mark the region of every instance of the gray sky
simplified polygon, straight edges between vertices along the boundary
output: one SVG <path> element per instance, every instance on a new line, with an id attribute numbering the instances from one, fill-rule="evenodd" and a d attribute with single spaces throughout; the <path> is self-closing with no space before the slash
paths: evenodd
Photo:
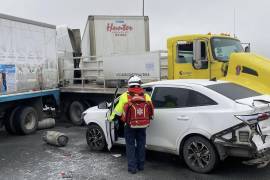
<path id="1" fill-rule="evenodd" d="M 270 58 L 270 5 L 270 0 L 158 0 L 145 0 L 145 15 L 149 16 L 150 26 L 150 32 L 151 50 L 166 49 L 166 39 L 171 36 L 183 34 L 200 33 L 209 33 L 207 32 L 218 33 L 225 32 L 233 34 L 234 30 L 234 9 L 236 13 L 235 30 L 238 38 L 244 42 L 252 42 L 252 51 Z M 65 24 L 72 28 L 79 28 L 83 31 L 86 21 L 88 15 L 142 15 L 142 0 L 0 0 L 0 13 L 2 13 L 29 19 L 45 22 L 50 24 L 59 25 Z"/>

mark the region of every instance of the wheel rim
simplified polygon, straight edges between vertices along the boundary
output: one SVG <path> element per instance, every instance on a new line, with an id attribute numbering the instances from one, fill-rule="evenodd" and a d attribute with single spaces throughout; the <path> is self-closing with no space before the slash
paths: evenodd
<path id="1" fill-rule="evenodd" d="M 28 113 L 25 118 L 24 125 L 26 129 L 30 130 L 34 128 L 35 127 L 36 119 L 34 114 L 32 113 Z"/>
<path id="2" fill-rule="evenodd" d="M 76 101 L 74 102 L 70 105 L 69 116 L 70 114 L 70 120 L 71 120 L 73 124 L 77 125 L 81 125 L 83 122 L 83 120 L 81 118 L 81 114 L 83 113 L 84 109 L 81 103 Z"/>
<path id="3" fill-rule="evenodd" d="M 210 162 L 211 158 L 211 156 L 210 152 L 208 148 L 205 144 L 201 142 L 197 142 L 193 141 L 193 142 L 189 144 L 187 151 L 187 158 L 191 165 L 199 168 L 203 168 L 207 167 Z"/>
<path id="4" fill-rule="evenodd" d="M 76 106 L 75 111 L 75 116 L 78 118 L 80 118 L 83 111 L 84 110 L 80 110 L 82 109 L 78 106 Z"/>
<path id="5" fill-rule="evenodd" d="M 98 148 L 102 146 L 103 144 L 103 136 L 101 131 L 97 128 L 91 128 L 93 129 L 89 129 L 88 132 L 88 141 L 90 146 L 94 148 Z"/>

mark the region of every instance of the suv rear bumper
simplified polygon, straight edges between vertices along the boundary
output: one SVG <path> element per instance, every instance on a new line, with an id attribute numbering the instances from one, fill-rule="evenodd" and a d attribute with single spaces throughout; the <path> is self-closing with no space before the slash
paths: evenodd
<path id="1" fill-rule="evenodd" d="M 268 165 L 270 161 L 270 136 L 267 136 L 267 137 L 264 144 L 262 141 L 256 134 L 255 136 L 252 140 L 252 146 L 234 144 L 226 142 L 216 142 L 214 143 L 220 156 L 220 159 L 223 160 L 227 157 L 229 156 L 240 157 L 249 158 L 249 160 L 245 161 L 243 161 L 244 164 L 249 165 L 257 165 L 258 169 L 264 167 Z"/>
<path id="2" fill-rule="evenodd" d="M 249 165 L 257 165 L 258 168 L 262 168 L 268 165 L 270 161 L 270 148 L 266 148 L 268 149 L 264 149 L 260 151 L 255 155 L 258 156 L 252 159 L 247 161 L 243 161 L 244 164 Z"/>

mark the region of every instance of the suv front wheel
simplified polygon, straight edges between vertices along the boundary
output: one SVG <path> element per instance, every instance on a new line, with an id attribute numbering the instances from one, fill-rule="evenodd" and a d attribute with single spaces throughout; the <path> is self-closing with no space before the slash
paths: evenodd
<path id="1" fill-rule="evenodd" d="M 95 124 L 91 124 L 93 125 L 89 125 L 89 126 L 86 133 L 86 137 L 87 143 L 90 149 L 91 150 L 96 151 L 100 151 L 105 149 L 106 147 L 106 141 L 105 136 L 102 129 L 97 125 Z"/>

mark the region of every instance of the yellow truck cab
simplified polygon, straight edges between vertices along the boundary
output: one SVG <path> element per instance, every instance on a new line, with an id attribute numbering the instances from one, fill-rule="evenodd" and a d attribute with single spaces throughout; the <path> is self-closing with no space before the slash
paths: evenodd
<path id="1" fill-rule="evenodd" d="M 249 53 L 250 46 L 243 47 L 240 41 L 236 38 L 231 37 L 227 34 L 214 35 L 214 34 L 209 33 L 207 34 L 199 34 L 178 36 L 172 37 L 167 40 L 168 58 L 168 79 L 220 79 L 230 81 L 236 83 L 264 94 L 270 94 L 270 60 L 255 54 Z"/>

